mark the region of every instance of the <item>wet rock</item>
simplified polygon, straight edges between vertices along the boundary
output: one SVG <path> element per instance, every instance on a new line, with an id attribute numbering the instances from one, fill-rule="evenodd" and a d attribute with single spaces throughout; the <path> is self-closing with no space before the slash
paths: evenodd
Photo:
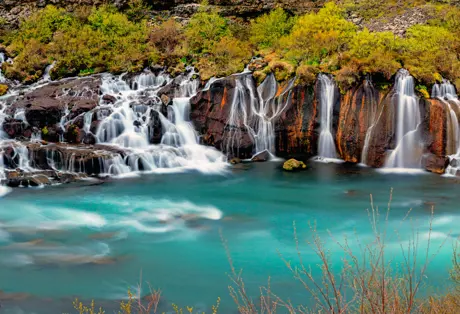
<path id="1" fill-rule="evenodd" d="M 83 79 L 67 79 L 50 83 L 34 90 L 26 92 L 23 96 L 19 96 L 9 110 L 25 109 L 25 115 L 27 120 L 30 125 L 41 129 L 46 126 L 54 125 L 58 123 L 63 115 L 66 107 L 70 110 L 70 118 L 74 118 L 83 113 L 94 108 L 98 101 L 98 94 L 101 81 L 98 76 L 94 76 Z"/>
<path id="2" fill-rule="evenodd" d="M 348 91 L 342 97 L 337 133 L 337 143 L 338 153 L 342 160 L 355 163 L 361 162 L 363 149 L 365 145 L 366 135 L 370 127 L 374 124 L 378 117 L 378 113 L 380 97 L 380 92 L 367 81 L 366 81 Z"/>
<path id="3" fill-rule="evenodd" d="M 151 111 L 150 120 L 148 126 L 149 127 L 150 141 L 151 144 L 157 144 L 161 143 L 162 135 L 163 135 L 162 130 L 162 126 L 159 113 L 157 111 L 153 110 Z"/>
<path id="4" fill-rule="evenodd" d="M 306 165 L 301 161 L 295 160 L 297 159 L 290 159 L 283 164 L 283 169 L 287 171 L 292 171 L 301 170 L 306 168 Z"/>
<path id="5" fill-rule="evenodd" d="M 308 158 L 317 154 L 318 124 L 318 112 L 317 103 L 313 86 L 296 85 L 290 95 L 292 100 L 287 104 L 286 109 L 282 112 L 275 124 L 275 141 L 276 155 L 285 158 Z"/>
<path id="6" fill-rule="evenodd" d="M 435 173 L 442 174 L 446 171 L 445 170 L 449 164 L 449 158 L 444 156 L 437 156 L 433 154 L 424 154 L 422 158 L 422 165 L 427 171 Z"/>
<path id="7" fill-rule="evenodd" d="M 109 103 L 114 104 L 117 100 L 117 98 L 115 96 L 107 94 L 103 95 L 102 99 L 107 103 Z"/>
<path id="8" fill-rule="evenodd" d="M 160 98 L 163 104 L 164 105 L 166 106 L 170 104 L 171 100 L 170 97 L 165 94 L 162 94 Z"/>
<path id="9" fill-rule="evenodd" d="M 18 186 L 27 187 L 35 187 L 47 185 L 51 185 L 51 181 L 49 177 L 43 174 L 17 173 L 19 172 L 9 172 L 8 177 L 6 181 L 6 185 L 10 187 L 20 187 Z"/>
<path id="10" fill-rule="evenodd" d="M 199 91 L 191 100 L 191 119 L 201 136 L 201 144 L 212 146 L 222 151 L 231 158 L 236 157 L 244 159 L 252 157 L 254 144 L 250 135 L 244 125 L 231 125 L 228 123 L 230 115 L 232 102 L 237 91 L 235 77 L 231 76 L 226 78 L 220 79 L 211 84 L 209 89 Z M 245 90 L 243 95 L 245 103 L 249 104 L 251 99 L 250 90 Z M 255 81 L 252 82 L 255 89 Z"/>
<path id="11" fill-rule="evenodd" d="M 25 135 L 29 135 L 29 138 L 31 133 L 30 132 L 26 134 L 25 133 L 25 132 L 28 128 L 27 124 L 20 120 L 15 119 L 11 118 L 6 118 L 2 125 L 3 129 L 8 135 L 12 139 L 22 136 L 28 137 Z"/>
<path id="12" fill-rule="evenodd" d="M 239 158 L 235 158 L 237 157 L 233 158 L 229 161 L 229 163 L 234 165 L 239 164 L 243 161 Z"/>
<path id="13" fill-rule="evenodd" d="M 96 137 L 91 133 L 85 133 L 83 138 L 82 143 L 88 145 L 92 145 L 96 144 Z"/>
<path id="14" fill-rule="evenodd" d="M 257 154 L 253 157 L 252 157 L 251 161 L 256 162 L 264 162 L 270 160 L 270 154 L 269 152 L 265 150 Z"/>

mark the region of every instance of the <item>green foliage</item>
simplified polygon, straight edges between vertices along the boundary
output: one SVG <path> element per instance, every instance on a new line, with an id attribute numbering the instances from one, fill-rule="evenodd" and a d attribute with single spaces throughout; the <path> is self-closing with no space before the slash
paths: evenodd
<path id="1" fill-rule="evenodd" d="M 137 22 L 139 22 L 143 20 L 147 17 L 149 13 L 149 9 L 147 5 L 145 4 L 144 0 L 130 0 L 128 4 L 128 8 L 124 11 L 130 21 Z"/>
<path id="2" fill-rule="evenodd" d="M 4 84 L 0 84 L 0 96 L 2 96 L 6 94 L 8 90 L 8 86 Z"/>
<path id="3" fill-rule="evenodd" d="M 424 85 L 417 85 L 415 89 L 425 98 L 428 99 L 430 98 L 430 93 L 428 91 L 427 87 Z"/>
<path id="4" fill-rule="evenodd" d="M 244 68 L 244 64 L 249 61 L 250 51 L 248 44 L 242 42 L 237 39 L 230 36 L 225 36 L 216 44 L 212 46 L 207 56 L 202 56 L 197 64 L 202 80 L 206 80 L 214 76 L 226 76 L 234 73 L 241 72 Z"/>
<path id="5" fill-rule="evenodd" d="M 5 72 L 8 77 L 27 83 L 33 82 L 41 76 L 46 65 L 55 59 L 56 63 L 50 74 L 54 79 L 72 75 L 85 75 L 103 71 L 119 72 L 128 71 L 139 71 L 149 62 L 156 62 L 158 58 L 155 47 L 149 44 L 149 34 L 146 22 L 142 21 L 135 23 L 130 21 L 126 15 L 119 12 L 110 6 L 102 6 L 98 8 L 93 8 L 89 16 L 79 15 L 72 15 L 52 6 L 48 6 L 43 10 L 38 12 L 22 24 L 19 30 L 12 35 L 8 49 L 9 53 L 16 56 L 14 65 L 7 65 Z"/>
<path id="6" fill-rule="evenodd" d="M 430 84 L 434 83 L 439 74 L 446 78 L 453 80 L 458 76 L 458 70 L 460 68 L 457 50 L 460 43 L 460 39 L 448 30 L 438 26 L 420 25 L 416 25 L 408 29 L 406 38 L 403 43 L 404 52 L 402 58 L 405 66 L 417 79 Z"/>
<path id="7" fill-rule="evenodd" d="M 48 128 L 46 127 L 48 126 L 44 126 L 41 131 L 43 136 L 47 136 L 49 132 Z"/>
<path id="8" fill-rule="evenodd" d="M 276 47 L 281 37 L 288 35 L 293 25 L 294 19 L 290 18 L 284 10 L 280 8 L 274 10 L 267 14 L 261 16 L 257 18 L 251 22 L 250 35 L 250 40 L 253 45 L 259 49 L 271 48 Z"/>
<path id="9" fill-rule="evenodd" d="M 288 80 L 296 74 L 298 82 L 307 85 L 313 84 L 319 71 L 334 74 L 343 92 L 361 80 L 368 74 L 375 74 L 381 78 L 390 79 L 399 68 L 406 67 L 419 82 L 420 86 L 428 86 L 447 77 L 460 91 L 460 8 L 436 2 L 423 7 L 437 17 L 422 25 L 416 25 L 409 28 L 404 39 L 389 32 L 371 32 L 367 29 L 360 30 L 345 18 L 349 13 L 364 17 L 389 16 L 417 5 L 425 4 L 426 0 L 388 1 L 384 3 L 376 0 L 348 0 L 327 3 L 319 11 L 292 18 L 283 9 L 276 9 L 249 22 L 238 19 L 226 19 L 204 1 L 185 27 L 173 18 L 165 20 L 158 17 L 151 23 L 147 23 L 148 8 L 143 0 L 132 0 L 122 13 L 113 6 L 105 5 L 96 8 L 81 6 L 71 13 L 50 5 L 21 22 L 20 28 L 14 31 L 0 32 L 0 42 L 4 43 L 8 54 L 14 58 L 14 64 L 4 63 L 3 72 L 8 78 L 30 83 L 40 79 L 47 65 L 55 62 L 51 75 L 53 79 L 76 75 L 83 76 L 105 71 L 116 72 L 136 72 L 149 65 L 158 64 L 166 66 L 173 75 L 182 72 L 188 64 L 198 68 L 202 79 L 240 72 L 253 55 L 261 56 L 264 69 L 258 68 L 254 75 L 257 81 L 262 81 L 268 73 L 274 73 L 278 81 Z M 424 88 L 418 91 L 426 95 Z"/>
<path id="10" fill-rule="evenodd" d="M 197 54 L 210 52 L 213 48 L 224 36 L 230 36 L 231 34 L 229 27 L 228 20 L 218 14 L 218 12 L 212 9 L 208 11 L 206 6 L 202 4 L 202 8 L 191 18 L 186 30 L 185 34 L 187 42 L 192 53 L 197 53 Z"/>
<path id="11" fill-rule="evenodd" d="M 320 62 L 334 53 L 340 51 L 344 50 L 346 44 L 352 37 L 356 31 L 356 27 L 353 23 L 349 22 L 343 17 L 344 11 L 333 2 L 329 2 L 317 13 L 311 13 L 300 17 L 293 27 L 291 34 L 282 39 L 282 46 L 286 48 L 286 57 L 295 61 Z"/>

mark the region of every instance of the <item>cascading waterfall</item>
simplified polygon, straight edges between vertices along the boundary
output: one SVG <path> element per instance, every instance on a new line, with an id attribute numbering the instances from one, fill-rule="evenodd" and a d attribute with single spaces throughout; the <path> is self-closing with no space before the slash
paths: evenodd
<path id="1" fill-rule="evenodd" d="M 175 88 L 170 106 L 165 105 L 157 94 L 162 87 L 173 82 L 169 75 L 163 73 L 155 74 L 147 71 L 132 79 L 132 83 L 128 84 L 123 75 L 118 77 L 109 74 L 103 75 L 99 104 L 92 110 L 71 119 L 71 112 L 67 105 L 57 126 L 60 131 L 60 142 L 64 140 L 63 136 L 69 124 L 73 124 L 77 118 L 82 119 L 82 131 L 86 134 L 93 134 L 98 144 L 103 144 L 101 151 L 92 150 L 94 157 L 88 161 L 83 158 L 82 147 L 51 146 L 45 149 L 47 169 L 69 172 L 86 172 L 86 168 L 96 164 L 102 175 L 127 175 L 143 171 L 149 172 L 171 172 L 192 169 L 207 173 L 215 173 L 223 171 L 227 165 L 225 156 L 214 148 L 200 145 L 198 137 L 189 118 L 190 112 L 190 98 L 196 94 L 200 83 L 195 74 L 190 68 L 187 73 L 174 79 Z M 30 158 L 28 144 L 13 140 L 0 128 L 0 181 L 5 179 L 5 170 L 19 168 L 27 172 L 36 172 L 34 158 Z M 24 109 L 17 109 L 10 115 L 27 125 Z M 7 106 L 0 101 L 0 127 L 8 116 L 5 112 Z M 41 130 L 32 132 L 31 143 L 41 141 Z M 30 91 L 47 83 L 50 77 L 46 76 L 30 88 Z M 161 140 L 159 144 L 152 144 L 153 128 L 156 128 L 156 135 L 160 134 Z M 115 97 L 114 103 L 108 103 L 102 98 L 107 94 Z M 99 121 L 98 128 L 92 129 L 93 118 Z M 77 93 L 86 93 L 92 90 L 81 90 Z M 63 94 L 57 97 L 65 96 L 68 91 L 63 90 Z M 35 147 L 41 143 L 34 143 Z M 4 155 L 8 150 L 8 156 Z"/>
<path id="2" fill-rule="evenodd" d="M 336 95 L 336 89 L 335 84 L 332 78 L 328 75 L 320 74 L 318 77 L 318 81 L 320 85 L 320 93 L 319 97 L 320 107 L 320 128 L 321 126 L 318 148 L 318 156 L 321 158 L 329 158 L 333 159 L 337 158 L 337 156 L 334 138 L 332 133 L 333 121 L 333 108 Z"/>
<path id="3" fill-rule="evenodd" d="M 187 76 L 183 76 L 171 105 L 167 109 L 167 117 L 161 110 L 162 106 L 161 99 L 156 95 L 160 88 L 172 81 L 167 74 L 144 73 L 137 77 L 133 83 L 133 89 L 119 77 L 107 76 L 103 78 L 102 90 L 104 94 L 118 95 L 118 100 L 113 104 L 100 106 L 101 109 L 105 108 L 111 113 L 102 120 L 96 134 L 98 143 L 113 145 L 125 149 L 125 157 L 105 161 L 104 169 L 109 173 L 118 175 L 141 171 L 165 171 L 179 168 L 194 169 L 204 172 L 220 172 L 225 166 L 225 159 L 223 155 L 213 148 L 199 145 L 198 137 L 189 118 L 190 106 L 190 99 L 197 91 L 199 82 L 194 78 L 195 74 L 192 70 Z M 163 135 L 160 144 L 150 144 L 153 123 L 156 116 L 160 119 Z"/>
<path id="4" fill-rule="evenodd" d="M 231 152 L 233 147 L 239 147 L 239 141 L 241 140 L 242 132 L 241 128 L 244 128 L 249 134 L 254 145 L 253 155 L 256 155 L 262 152 L 267 151 L 273 158 L 275 154 L 275 123 L 289 105 L 291 100 L 292 89 L 295 81 L 291 80 L 281 91 L 276 80 L 274 75 L 270 74 L 259 87 L 255 88 L 255 83 L 251 75 L 244 72 L 235 76 L 236 83 L 235 90 L 230 106 L 230 113 L 227 123 L 225 139 L 227 153 Z"/>
<path id="5" fill-rule="evenodd" d="M 2 73 L 2 65 L 6 60 L 5 61 L 5 57 L 4 53 L 0 53 L 0 83 L 6 82 L 4 81 L 6 80 Z"/>
<path id="6" fill-rule="evenodd" d="M 420 136 L 419 126 L 422 122 L 418 99 L 415 94 L 414 80 L 407 70 L 401 68 L 396 77 L 395 95 L 396 99 L 396 147 L 391 153 L 386 162 L 385 167 L 390 168 L 421 168 L 421 159 L 423 147 Z"/>
<path id="7" fill-rule="evenodd" d="M 447 80 L 443 80 L 441 84 L 434 84 L 432 91 L 432 98 L 437 98 L 445 104 L 449 111 L 448 121 L 449 123 L 448 128 L 449 130 L 447 138 L 448 145 L 447 146 L 447 154 L 450 154 L 450 163 L 446 170 L 446 174 L 455 176 L 460 168 L 460 130 L 457 112 L 460 112 L 460 101 L 458 98 L 454 85 Z"/>

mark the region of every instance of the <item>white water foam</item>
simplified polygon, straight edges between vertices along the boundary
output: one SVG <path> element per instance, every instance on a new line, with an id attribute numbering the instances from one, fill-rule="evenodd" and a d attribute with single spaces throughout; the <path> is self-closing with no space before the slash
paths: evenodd
<path id="1" fill-rule="evenodd" d="M 396 77 L 395 96 L 397 101 L 396 106 L 397 115 L 396 122 L 396 147 L 391 153 L 385 164 L 385 168 L 411 168 L 420 169 L 423 146 L 420 136 L 419 127 L 422 122 L 418 99 L 415 94 L 415 87 L 414 80 L 407 70 L 401 68 Z"/>
<path id="2" fill-rule="evenodd" d="M 332 134 L 333 120 L 333 108 L 336 95 L 335 94 L 336 87 L 334 82 L 332 78 L 327 75 L 321 74 L 318 76 L 318 80 L 320 87 L 320 93 L 319 97 L 320 105 L 320 125 L 321 129 L 318 144 L 318 156 L 328 159 L 335 159 L 337 155 L 334 138 Z"/>

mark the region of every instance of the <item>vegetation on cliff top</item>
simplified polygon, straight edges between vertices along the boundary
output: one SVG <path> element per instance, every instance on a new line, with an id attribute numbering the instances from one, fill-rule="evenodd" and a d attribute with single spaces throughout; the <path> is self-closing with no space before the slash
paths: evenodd
<path id="1" fill-rule="evenodd" d="M 401 67 L 407 68 L 422 84 L 431 85 L 443 77 L 453 81 L 460 90 L 460 9 L 449 5 L 437 4 L 424 5 L 436 18 L 423 25 L 416 25 L 409 28 L 405 37 L 398 37 L 390 32 L 371 32 L 366 29 L 361 30 L 345 18 L 350 10 L 355 10 L 365 17 L 377 13 L 376 1 L 347 0 L 338 5 L 330 1 L 319 11 L 293 17 L 281 9 L 276 9 L 251 21 L 232 20 L 221 16 L 204 2 L 197 13 L 185 24 L 172 19 L 163 20 L 158 17 L 150 21 L 141 0 L 135 0 L 128 11 L 120 12 L 108 5 L 90 9 L 83 8 L 72 13 L 50 6 L 34 14 L 22 23 L 18 30 L 1 34 L 1 40 L 6 47 L 8 54 L 14 58 L 14 64 L 3 64 L 6 77 L 28 83 L 35 81 L 42 75 L 46 66 L 55 62 L 51 76 L 57 78 L 75 75 L 84 75 L 106 71 L 117 73 L 138 71 L 149 65 L 159 64 L 166 67 L 174 74 L 183 70 L 188 64 L 199 68 L 202 79 L 208 79 L 212 76 L 223 76 L 242 71 L 253 55 L 261 56 L 263 61 L 256 70 L 256 76 L 262 79 L 271 70 L 280 81 L 296 75 L 302 83 L 308 84 L 313 82 L 318 72 L 334 73 L 342 89 L 348 88 L 367 74 L 375 74 L 388 79 Z M 405 5 L 415 5 L 422 1 L 413 0 Z"/>

